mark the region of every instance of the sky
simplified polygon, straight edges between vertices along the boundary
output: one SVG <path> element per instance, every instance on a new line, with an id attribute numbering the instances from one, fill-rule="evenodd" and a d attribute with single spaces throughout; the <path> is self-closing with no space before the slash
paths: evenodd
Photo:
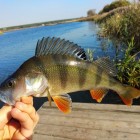
<path id="1" fill-rule="evenodd" d="M 0 0 L 0 28 L 5 27 L 20 25 L 34 23 L 50 21 L 64 19 L 68 19 L 73 18 L 82 17 L 87 15 L 87 11 L 91 9 L 96 9 L 96 12 L 99 12 L 106 4 L 110 4 L 110 3 L 115 0 Z"/>

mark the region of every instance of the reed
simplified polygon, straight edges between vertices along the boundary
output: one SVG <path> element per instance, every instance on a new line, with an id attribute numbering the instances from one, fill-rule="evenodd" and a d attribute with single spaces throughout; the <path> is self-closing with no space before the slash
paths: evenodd
<path id="1" fill-rule="evenodd" d="M 139 57 L 140 51 L 134 54 L 132 54 L 132 51 L 135 47 L 134 38 L 134 36 L 128 44 L 128 48 L 125 51 L 124 56 L 121 60 L 116 63 L 117 68 L 118 72 L 117 77 L 122 83 L 130 85 L 135 87 L 140 88 L 140 61 Z"/>

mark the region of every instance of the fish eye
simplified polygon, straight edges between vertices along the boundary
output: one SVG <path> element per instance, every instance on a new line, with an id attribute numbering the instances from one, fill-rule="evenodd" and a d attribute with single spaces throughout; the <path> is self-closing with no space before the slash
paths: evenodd
<path id="1" fill-rule="evenodd" d="M 9 87 L 13 87 L 15 84 L 16 83 L 15 80 L 11 80 L 7 82 L 7 86 Z"/>

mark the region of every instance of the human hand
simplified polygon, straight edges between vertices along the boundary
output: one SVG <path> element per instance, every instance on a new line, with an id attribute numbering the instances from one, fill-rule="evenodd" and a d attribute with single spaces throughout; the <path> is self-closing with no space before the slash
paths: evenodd
<path id="1" fill-rule="evenodd" d="M 15 106 L 14 107 L 6 105 L 1 108 L 3 109 L 0 109 L 0 139 L 5 140 L 5 139 L 9 139 L 18 140 L 16 139 L 24 140 L 28 139 L 28 140 L 32 138 L 33 131 L 39 119 L 39 117 L 33 106 L 33 99 L 30 95 L 30 97 L 25 97 L 21 98 L 21 102 L 16 102 Z"/>

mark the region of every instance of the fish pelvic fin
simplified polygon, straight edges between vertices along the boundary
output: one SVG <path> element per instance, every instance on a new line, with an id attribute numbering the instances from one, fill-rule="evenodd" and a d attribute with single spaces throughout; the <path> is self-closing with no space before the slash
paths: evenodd
<path id="1" fill-rule="evenodd" d="M 55 103 L 59 110 L 66 114 L 70 113 L 72 109 L 72 102 L 71 97 L 67 94 L 63 95 L 52 96 L 52 97 Z"/>
<path id="2" fill-rule="evenodd" d="M 140 97 L 140 90 L 137 89 L 133 87 L 127 86 L 126 87 L 124 93 L 120 93 L 119 95 L 124 103 L 125 104 L 128 106 L 131 106 L 133 103 L 133 99 L 138 98 Z"/>
<path id="3" fill-rule="evenodd" d="M 93 99 L 94 99 L 98 102 L 100 103 L 106 94 L 107 94 L 108 90 L 109 89 L 100 88 L 102 89 L 98 89 L 90 90 L 90 93 Z"/>

